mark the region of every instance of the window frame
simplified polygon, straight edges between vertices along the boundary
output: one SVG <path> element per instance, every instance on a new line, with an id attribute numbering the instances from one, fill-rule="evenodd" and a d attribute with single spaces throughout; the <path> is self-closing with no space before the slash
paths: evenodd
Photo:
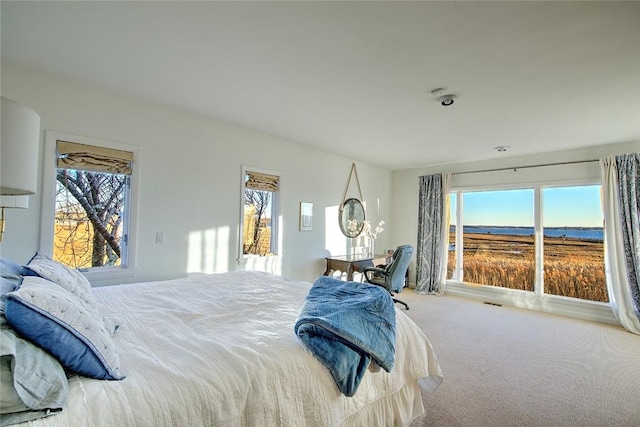
<path id="1" fill-rule="evenodd" d="M 243 165 L 241 166 L 240 207 L 240 212 L 238 230 L 238 256 L 237 260 L 241 265 L 250 259 L 268 259 L 280 257 L 282 254 L 282 237 L 280 233 L 281 202 L 282 184 L 282 173 L 275 171 Z M 278 177 L 278 191 L 272 192 L 271 209 L 271 228 L 270 245 L 273 255 L 263 255 L 245 254 L 243 250 L 244 234 L 244 205 L 246 185 L 246 175 L 250 172 L 273 175 Z"/>
<path id="2" fill-rule="evenodd" d="M 450 194 L 456 194 L 456 247 L 456 266 L 454 272 L 456 278 L 446 279 L 447 289 L 458 295 L 463 295 L 494 302 L 510 304 L 523 307 L 534 308 L 546 311 L 610 323 L 616 323 L 611 310 L 611 303 L 581 299 L 552 294 L 543 292 L 544 282 L 543 271 L 544 267 L 543 248 L 541 244 L 543 237 L 542 218 L 543 212 L 542 189 L 549 188 L 602 185 L 601 180 L 592 178 L 567 179 L 560 179 L 541 182 L 516 182 L 512 184 L 488 185 L 482 185 L 470 187 L 460 186 L 452 187 Z M 512 190 L 516 189 L 534 189 L 534 236 L 536 243 L 535 253 L 536 269 L 536 278 L 533 292 L 464 282 L 457 279 L 463 252 L 457 250 L 462 244 L 462 213 L 464 201 L 459 195 L 466 192 Z M 594 310 L 594 315 L 587 314 L 585 310 Z"/>
<path id="3" fill-rule="evenodd" d="M 456 264 L 453 273 L 453 278 L 447 279 L 456 282 L 471 286 L 490 286 L 493 288 L 515 290 L 513 289 L 464 281 L 464 249 L 463 240 L 464 236 L 464 224 L 460 222 L 463 220 L 464 202 L 464 197 L 460 197 L 461 194 L 467 193 L 490 192 L 522 190 L 528 190 L 532 191 L 532 195 L 534 240 L 534 257 L 535 269 L 534 290 L 525 292 L 530 292 L 540 295 L 542 290 L 539 287 L 538 272 L 539 247 L 538 232 L 541 228 L 541 223 L 538 215 L 539 207 L 539 200 L 540 186 L 529 184 L 523 184 L 519 186 L 481 189 L 482 188 L 475 188 L 466 190 L 452 189 L 450 194 L 455 194 L 456 198 L 456 210 L 455 214 L 456 220 L 455 248 L 455 256 Z M 457 250 L 459 247 L 463 248 L 462 252 Z M 462 276 L 462 280 L 458 279 Z"/>
<path id="4" fill-rule="evenodd" d="M 586 303 L 592 303 L 605 304 L 611 307 L 611 298 L 609 295 L 609 302 L 604 302 L 553 294 L 545 291 L 545 278 L 544 235 L 544 190 L 556 188 L 584 187 L 589 186 L 600 186 L 600 202 L 602 206 L 602 184 L 599 180 L 598 182 L 575 184 L 559 184 L 555 185 L 551 184 L 545 185 L 541 185 L 536 188 L 536 203 L 539 208 L 535 211 L 539 217 L 535 219 L 541 226 L 536 229 L 536 242 L 541 242 L 536 247 L 536 260 L 540 259 L 539 267 L 536 271 L 536 293 L 546 296 L 562 298 L 568 298 L 574 300 L 583 301 Z M 603 265 L 605 276 L 607 275 L 606 271 L 607 267 L 606 260 L 606 238 L 604 216 L 602 218 L 603 242 Z M 553 229 L 553 226 L 548 227 Z"/>
<path id="5" fill-rule="evenodd" d="M 56 179 L 57 162 L 56 153 L 56 141 L 61 140 L 82 144 L 133 152 L 132 172 L 130 176 L 130 185 L 125 204 L 128 220 L 125 228 L 127 244 L 121 255 L 121 266 L 104 266 L 78 270 L 91 282 L 106 282 L 134 277 L 137 273 L 136 253 L 138 214 L 139 174 L 140 152 L 139 147 L 117 143 L 100 139 L 46 130 L 45 137 L 43 175 L 43 184 L 39 252 L 50 257 L 53 256 Z"/>

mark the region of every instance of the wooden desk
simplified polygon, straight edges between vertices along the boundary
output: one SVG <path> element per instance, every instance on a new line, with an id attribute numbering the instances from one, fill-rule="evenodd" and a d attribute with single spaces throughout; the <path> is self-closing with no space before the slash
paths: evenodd
<path id="1" fill-rule="evenodd" d="M 358 255 L 348 255 L 328 257 L 326 258 L 327 268 L 324 275 L 329 275 L 334 271 L 347 272 L 347 280 L 349 281 L 353 280 L 353 273 L 356 271 L 361 272 L 366 267 L 373 267 L 382 264 L 386 264 L 389 256 L 385 254 L 370 256 Z"/>

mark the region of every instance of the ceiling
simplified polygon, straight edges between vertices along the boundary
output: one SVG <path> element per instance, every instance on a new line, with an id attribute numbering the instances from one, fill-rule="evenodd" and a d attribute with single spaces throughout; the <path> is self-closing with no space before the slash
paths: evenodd
<path id="1" fill-rule="evenodd" d="M 1 54 L 5 61 L 118 93 L 208 116 L 353 159 L 395 170 L 628 141 L 640 138 L 640 2 L 398 2 L 324 2 L 168 2 L 164 1 L 118 2 L 1 2 Z M 452 106 L 442 107 L 431 90 L 442 87 L 458 97 Z M 495 151 L 496 146 L 510 146 L 506 152 Z"/>

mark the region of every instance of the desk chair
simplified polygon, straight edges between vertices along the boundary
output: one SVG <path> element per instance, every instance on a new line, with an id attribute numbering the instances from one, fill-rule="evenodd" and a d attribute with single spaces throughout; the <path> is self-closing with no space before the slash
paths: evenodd
<path id="1" fill-rule="evenodd" d="M 392 256 L 392 262 L 383 267 L 368 267 L 363 269 L 365 280 L 368 283 L 384 287 L 393 297 L 395 292 L 399 293 L 405 285 L 405 281 L 408 268 L 414 250 L 411 245 L 402 245 L 397 247 Z M 402 304 L 409 311 L 409 306 L 404 302 L 394 298 L 393 301 Z"/>

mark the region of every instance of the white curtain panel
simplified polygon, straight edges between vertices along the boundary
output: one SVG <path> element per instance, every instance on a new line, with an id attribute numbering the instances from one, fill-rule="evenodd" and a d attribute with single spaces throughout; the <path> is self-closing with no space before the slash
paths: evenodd
<path id="1" fill-rule="evenodd" d="M 450 225 L 450 203 L 451 181 L 452 173 L 442 173 L 442 180 L 443 207 L 442 214 L 442 226 L 440 232 L 440 258 L 438 279 L 438 283 L 441 284 L 441 289 L 438 294 L 443 295 L 446 281 L 448 260 Z"/>
<path id="2" fill-rule="evenodd" d="M 632 278 L 628 266 L 628 262 L 633 262 L 634 255 L 630 249 L 625 250 L 624 234 L 630 230 L 623 222 L 623 214 L 620 200 L 625 200 L 630 205 L 626 206 L 631 230 L 635 221 L 635 236 L 631 234 L 628 239 L 632 245 L 640 246 L 640 236 L 638 236 L 638 199 L 634 196 L 621 199 L 619 173 L 615 155 L 600 160 L 603 183 L 603 196 L 602 200 L 604 217 L 606 279 L 610 302 L 615 315 L 623 327 L 633 333 L 640 334 L 640 321 L 634 297 L 632 286 L 638 286 L 637 278 Z M 637 182 L 637 176 L 628 178 Z M 632 155 L 637 159 L 638 155 Z M 635 207 L 630 206 L 635 203 Z M 639 256 L 636 252 L 635 257 Z"/>

